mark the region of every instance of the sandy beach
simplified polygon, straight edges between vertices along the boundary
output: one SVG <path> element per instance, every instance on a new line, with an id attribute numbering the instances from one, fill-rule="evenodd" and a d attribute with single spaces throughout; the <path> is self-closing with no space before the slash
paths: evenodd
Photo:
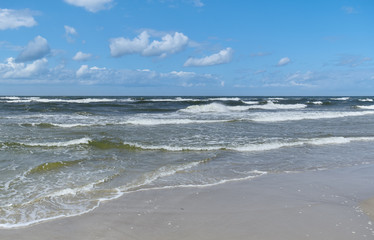
<path id="1" fill-rule="evenodd" d="M 0 229 L 0 239 L 4 240 L 11 239 L 81 239 L 206 239 L 323 239 L 374 239 L 373 228 L 370 217 L 363 212 L 373 213 L 374 206 L 373 200 L 369 200 L 374 194 L 374 165 L 368 165 L 360 166 L 324 171 L 315 171 L 300 173 L 276 174 L 270 174 L 251 180 L 231 182 L 219 185 L 207 187 L 185 187 L 169 189 L 139 191 L 127 194 L 116 200 L 106 202 L 92 212 L 80 216 L 59 219 L 19 229 Z"/>

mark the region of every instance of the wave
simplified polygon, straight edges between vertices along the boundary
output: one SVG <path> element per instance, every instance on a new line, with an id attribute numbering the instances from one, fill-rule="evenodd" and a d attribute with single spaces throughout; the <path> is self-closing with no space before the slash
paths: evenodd
<path id="1" fill-rule="evenodd" d="M 142 125 L 148 126 L 161 125 L 169 125 L 188 124 L 202 124 L 215 123 L 228 122 L 228 120 L 210 120 L 180 119 L 155 119 L 147 118 L 149 119 L 142 118 L 138 118 L 140 119 L 136 119 L 128 120 L 121 123 L 123 124 Z"/>
<path id="2" fill-rule="evenodd" d="M 225 146 L 220 145 L 212 146 L 203 146 L 199 147 L 191 146 L 161 145 L 147 145 L 136 143 L 132 143 L 124 142 L 125 145 L 138 149 L 145 150 L 175 151 L 208 151 L 227 150 L 243 152 L 249 152 L 264 151 L 273 150 L 285 147 L 293 147 L 307 145 L 319 145 L 342 144 L 346 144 L 355 141 L 374 141 L 374 137 L 329 137 L 325 138 L 300 139 L 294 140 L 284 140 L 282 141 L 278 140 L 260 143 L 255 143 L 232 146 L 227 145 Z"/>
<path id="3" fill-rule="evenodd" d="M 340 101 L 346 101 L 350 99 L 350 97 L 340 97 L 338 98 L 330 98 L 331 100 Z"/>
<path id="4" fill-rule="evenodd" d="M 241 101 L 245 104 L 251 105 L 258 104 L 260 103 L 257 101 Z"/>
<path id="5" fill-rule="evenodd" d="M 313 101 L 311 102 L 307 102 L 309 103 L 317 105 L 323 105 L 323 102 L 321 101 Z"/>
<path id="6" fill-rule="evenodd" d="M 47 172 L 54 170 L 57 170 L 61 168 L 70 166 L 75 165 L 83 161 L 81 160 L 76 160 L 74 161 L 68 161 L 50 162 L 44 163 L 37 166 L 29 170 L 26 174 L 33 174 Z"/>
<path id="7" fill-rule="evenodd" d="M 111 102 L 117 101 L 117 99 L 107 98 L 94 98 L 74 99 L 60 99 L 54 98 L 48 99 L 50 98 L 30 97 L 22 97 L 24 98 L 16 97 L 2 97 L 3 102 L 10 103 L 29 103 L 33 102 L 44 103 L 80 103 L 85 104 L 90 103 Z M 131 99 L 121 99 L 121 101 L 131 101 Z"/>
<path id="8" fill-rule="evenodd" d="M 188 106 L 187 108 L 179 110 L 180 112 L 193 113 L 207 113 L 211 112 L 222 113 L 236 111 L 245 111 L 251 108 L 249 107 L 251 106 L 228 106 L 218 103 L 209 103 L 211 104 L 200 105 L 196 105 Z"/>
<path id="9" fill-rule="evenodd" d="M 313 120 L 324 119 L 337 118 L 348 117 L 359 116 L 370 115 L 374 114 L 374 111 L 369 111 L 335 112 L 327 112 L 287 112 L 265 113 L 256 113 L 252 115 L 253 117 L 249 119 L 242 119 L 247 120 L 259 122 L 275 122 L 288 121 L 309 120 Z"/>
<path id="10" fill-rule="evenodd" d="M 241 101 L 241 99 L 237 97 L 218 97 L 214 98 L 208 98 L 209 101 Z"/>
<path id="11" fill-rule="evenodd" d="M 153 99 L 142 99 L 141 101 L 159 102 L 176 102 L 193 101 L 201 101 L 202 99 L 185 98 L 177 97 L 175 98 L 161 98 L 157 99 L 159 98 Z"/>
<path id="12" fill-rule="evenodd" d="M 282 100 L 288 100 L 286 98 L 278 97 L 272 97 L 268 98 L 268 100 L 273 101 L 273 100 L 277 101 Z"/>
<path id="13" fill-rule="evenodd" d="M 143 174 L 133 181 L 123 186 L 117 187 L 110 189 L 104 189 L 100 190 L 98 186 L 110 180 L 117 175 L 109 176 L 91 183 L 75 187 L 56 190 L 33 199 L 28 200 L 17 205 L 16 210 L 14 205 L 2 206 L 0 210 L 7 214 L 0 218 L 0 228 L 9 229 L 23 227 L 55 219 L 66 217 L 76 216 L 87 213 L 97 208 L 101 202 L 115 199 L 120 197 L 124 194 L 129 192 L 153 189 L 157 189 L 157 186 L 149 186 L 155 181 L 161 178 L 171 176 L 179 172 L 187 170 L 212 160 L 208 158 L 200 161 L 162 166 L 152 171 Z M 37 167 L 38 170 L 45 171 L 42 166 L 49 166 L 45 164 Z M 61 206 L 61 211 L 55 211 L 54 208 Z M 35 214 L 29 214 L 31 207 Z M 86 199 L 86 203 L 80 206 L 74 204 L 82 204 Z M 52 204 L 52 208 L 44 207 Z"/>
<path id="14" fill-rule="evenodd" d="M 160 145 L 145 145 L 137 143 L 124 142 L 123 144 L 127 146 L 132 147 L 136 149 L 145 150 L 152 150 L 171 151 L 206 151 L 221 150 L 226 149 L 222 146 L 206 146 L 202 147 L 184 146 L 180 146 Z"/>
<path id="15" fill-rule="evenodd" d="M 249 109 L 255 109 L 272 110 L 277 110 L 298 109 L 302 109 L 307 107 L 307 105 L 303 104 L 276 104 L 271 101 L 270 100 L 267 104 L 251 106 L 249 106 Z"/>
<path id="16" fill-rule="evenodd" d="M 374 105 L 371 105 L 367 106 L 357 106 L 357 108 L 364 109 L 374 109 Z"/>
<path id="17" fill-rule="evenodd" d="M 53 142 L 35 143 L 20 143 L 21 145 L 35 147 L 65 147 L 75 145 L 88 144 L 91 140 L 90 138 L 86 137 L 84 138 L 82 138 L 68 141 L 58 142 Z"/>
<path id="18" fill-rule="evenodd" d="M 105 177 L 105 178 L 85 185 L 72 188 L 66 188 L 20 203 L 15 208 L 15 204 L 11 204 L 7 206 L 2 206 L 0 209 L 7 214 L 0 218 L 0 228 L 7 229 L 11 229 L 25 227 L 43 222 L 60 218 L 78 216 L 89 212 L 99 207 L 101 202 L 116 199 L 124 194 L 117 189 L 113 189 L 105 190 L 105 195 L 99 192 L 101 191 L 96 189 L 97 186 L 107 181 L 111 177 Z M 69 196 L 81 198 L 78 195 L 84 196 L 87 201 L 86 206 L 81 206 L 75 205 L 70 199 L 66 202 L 65 198 Z M 87 195 L 91 195 L 94 197 L 88 200 Z M 55 208 L 60 206 L 60 211 L 55 211 Z M 53 205 L 51 209 L 47 209 L 49 205 Z M 32 210 L 34 214 L 29 214 L 30 210 Z M 78 200 L 80 204 L 83 202 Z"/>
<path id="19" fill-rule="evenodd" d="M 146 185 L 148 185 L 161 178 L 170 176 L 174 175 L 179 172 L 187 170 L 197 166 L 203 163 L 205 163 L 211 160 L 212 159 L 208 158 L 200 161 L 193 162 L 181 164 L 178 164 L 163 166 L 153 171 L 144 174 L 139 178 L 127 185 L 120 187 L 120 190 L 123 192 L 138 190 L 142 187 Z"/>
<path id="20" fill-rule="evenodd" d="M 373 102 L 374 100 L 370 98 L 365 98 L 367 99 L 358 99 L 358 101 L 365 102 Z"/>

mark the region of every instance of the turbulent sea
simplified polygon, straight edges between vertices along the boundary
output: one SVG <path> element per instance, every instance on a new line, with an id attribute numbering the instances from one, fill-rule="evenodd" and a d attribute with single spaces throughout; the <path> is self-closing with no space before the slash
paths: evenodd
<path id="1" fill-rule="evenodd" d="M 101 201 L 114 199 L 128 192 L 146 189 L 194 186 L 208 186 L 226 182 L 259 177 L 265 174 L 311 171 L 356 165 L 374 163 L 374 97 L 0 97 L 0 228 L 11 228 L 25 226 L 50 219 L 81 214 L 96 208 Z"/>

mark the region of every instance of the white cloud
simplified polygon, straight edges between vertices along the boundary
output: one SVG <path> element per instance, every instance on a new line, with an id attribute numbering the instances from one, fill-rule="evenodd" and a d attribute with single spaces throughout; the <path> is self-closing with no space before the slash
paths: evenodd
<path id="1" fill-rule="evenodd" d="M 64 28 L 65 28 L 65 32 L 66 34 L 75 35 L 77 34 L 77 31 L 75 30 L 76 29 L 70 26 L 65 25 Z"/>
<path id="2" fill-rule="evenodd" d="M 149 42 L 149 34 L 145 31 L 143 31 L 143 32 L 133 39 L 132 40 L 123 38 L 123 37 L 118 38 L 110 39 L 110 45 L 111 55 L 114 57 L 119 57 L 127 54 L 140 53 L 148 46 Z"/>
<path id="3" fill-rule="evenodd" d="M 164 57 L 169 54 L 173 54 L 182 50 L 187 46 L 189 40 L 187 36 L 182 33 L 176 32 L 173 35 L 169 34 L 165 34 L 161 39 L 161 41 L 155 40 L 150 43 L 150 36 L 147 31 L 143 31 L 143 32 L 133 39 L 123 38 L 124 37 L 110 39 L 110 47 L 112 57 L 118 57 L 129 54 L 133 54 L 138 53 L 144 56 L 157 56 Z"/>
<path id="4" fill-rule="evenodd" d="M 64 0 L 65 2 L 74 6 L 81 7 L 85 8 L 86 10 L 94 13 L 99 11 L 111 8 L 113 0 Z"/>
<path id="5" fill-rule="evenodd" d="M 33 13 L 29 10 L 25 9 L 25 10 L 2 9 L 1 9 L 0 10 L 0 30 L 13 29 L 20 27 L 31 27 L 36 25 L 37 23 L 33 17 Z"/>
<path id="6" fill-rule="evenodd" d="M 80 51 L 78 52 L 77 52 L 73 58 L 73 60 L 78 61 L 85 61 L 89 60 L 92 56 L 93 55 L 88 53 L 84 53 Z"/>
<path id="7" fill-rule="evenodd" d="M 232 58 L 233 52 L 233 50 L 231 48 L 227 48 L 220 51 L 221 52 L 202 58 L 190 58 L 185 62 L 184 66 L 188 67 L 191 66 L 209 66 L 221 64 L 230 62 Z"/>
<path id="8" fill-rule="evenodd" d="M 283 57 L 285 58 L 281 58 L 278 63 L 277 65 L 279 66 L 283 66 L 288 64 L 288 62 L 289 64 L 291 60 L 287 57 Z"/>
<path id="9" fill-rule="evenodd" d="M 170 75 L 174 76 L 187 78 L 191 77 L 195 77 L 196 75 L 196 73 L 192 72 L 177 71 L 173 71 L 169 73 Z"/>
<path id="10" fill-rule="evenodd" d="M 76 75 L 78 78 L 86 75 L 89 74 L 90 71 L 88 70 L 90 70 L 88 66 L 89 65 L 83 65 L 77 70 Z"/>
<path id="11" fill-rule="evenodd" d="M 74 28 L 70 26 L 65 25 L 64 27 L 65 31 L 65 36 L 68 42 L 74 42 L 74 40 L 73 36 L 78 34 L 75 28 Z"/>
<path id="12" fill-rule="evenodd" d="M 154 40 L 154 41 L 143 50 L 143 55 L 148 56 L 156 56 L 160 55 L 162 56 L 168 54 L 168 53 L 173 54 L 182 50 L 188 43 L 189 38 L 182 33 L 175 32 L 173 36 L 169 34 L 167 34 L 163 36 L 161 41 Z"/>
<path id="13" fill-rule="evenodd" d="M 48 60 L 44 58 L 40 59 L 37 60 L 29 64 L 21 63 L 16 63 L 14 58 L 8 58 L 6 63 L 0 63 L 0 74 L 1 78 L 6 79 L 28 78 L 38 75 L 48 70 L 47 67 Z"/>
<path id="14" fill-rule="evenodd" d="M 38 36 L 33 39 L 35 40 L 30 41 L 23 51 L 22 51 L 16 59 L 17 62 L 31 61 L 39 59 L 44 57 L 48 54 L 50 53 L 50 48 L 46 39 L 40 36 Z"/>
<path id="15" fill-rule="evenodd" d="M 100 71 L 104 71 L 108 70 L 105 68 L 100 68 L 96 66 L 90 67 L 89 69 L 88 65 L 83 65 L 76 71 L 76 75 L 78 78 L 85 77 L 90 77 L 92 73 L 93 74 L 97 74 Z"/>

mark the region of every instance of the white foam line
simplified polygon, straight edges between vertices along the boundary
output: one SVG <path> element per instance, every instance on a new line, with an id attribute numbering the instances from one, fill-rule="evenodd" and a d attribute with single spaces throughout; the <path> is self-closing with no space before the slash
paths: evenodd
<path id="1" fill-rule="evenodd" d="M 229 150 L 242 152 L 246 152 L 267 151 L 281 148 L 286 147 L 292 147 L 306 145 L 319 145 L 342 144 L 346 144 L 355 141 L 374 141 L 374 137 L 328 137 L 326 138 L 300 139 L 298 141 L 280 142 L 278 141 L 259 144 L 251 144 L 239 146 L 210 146 L 202 147 L 180 146 L 170 146 L 164 145 L 152 146 L 148 146 L 136 143 L 132 143 L 124 142 L 124 144 L 132 146 L 146 150 L 155 150 L 178 151 L 206 151 L 225 150 Z"/>
<path id="2" fill-rule="evenodd" d="M 363 109 L 374 109 L 374 105 L 371 105 L 367 106 L 357 106 L 358 108 Z"/>
<path id="3" fill-rule="evenodd" d="M 27 146 L 39 146 L 56 147 L 62 147 L 74 145 L 87 144 L 92 140 L 86 136 L 85 138 L 77 139 L 64 142 L 55 142 L 37 143 L 20 143 Z"/>
<path id="4" fill-rule="evenodd" d="M 183 119 L 154 119 L 148 118 L 150 119 L 136 119 L 128 120 L 122 123 L 123 124 L 142 125 L 149 125 L 147 126 L 156 125 L 166 125 L 171 124 L 175 125 L 182 124 L 191 124 L 198 123 L 196 124 L 213 123 L 218 123 L 227 122 L 230 120 L 203 120 Z"/>
<path id="5" fill-rule="evenodd" d="M 313 120 L 324 119 L 337 118 L 348 117 L 359 116 L 370 115 L 374 114 L 374 111 L 368 111 L 346 112 L 307 112 L 303 111 L 305 112 L 287 112 L 265 113 L 258 113 L 252 114 L 253 118 L 246 120 L 250 120 L 260 122 L 275 122 L 288 121 L 309 120 Z"/>

